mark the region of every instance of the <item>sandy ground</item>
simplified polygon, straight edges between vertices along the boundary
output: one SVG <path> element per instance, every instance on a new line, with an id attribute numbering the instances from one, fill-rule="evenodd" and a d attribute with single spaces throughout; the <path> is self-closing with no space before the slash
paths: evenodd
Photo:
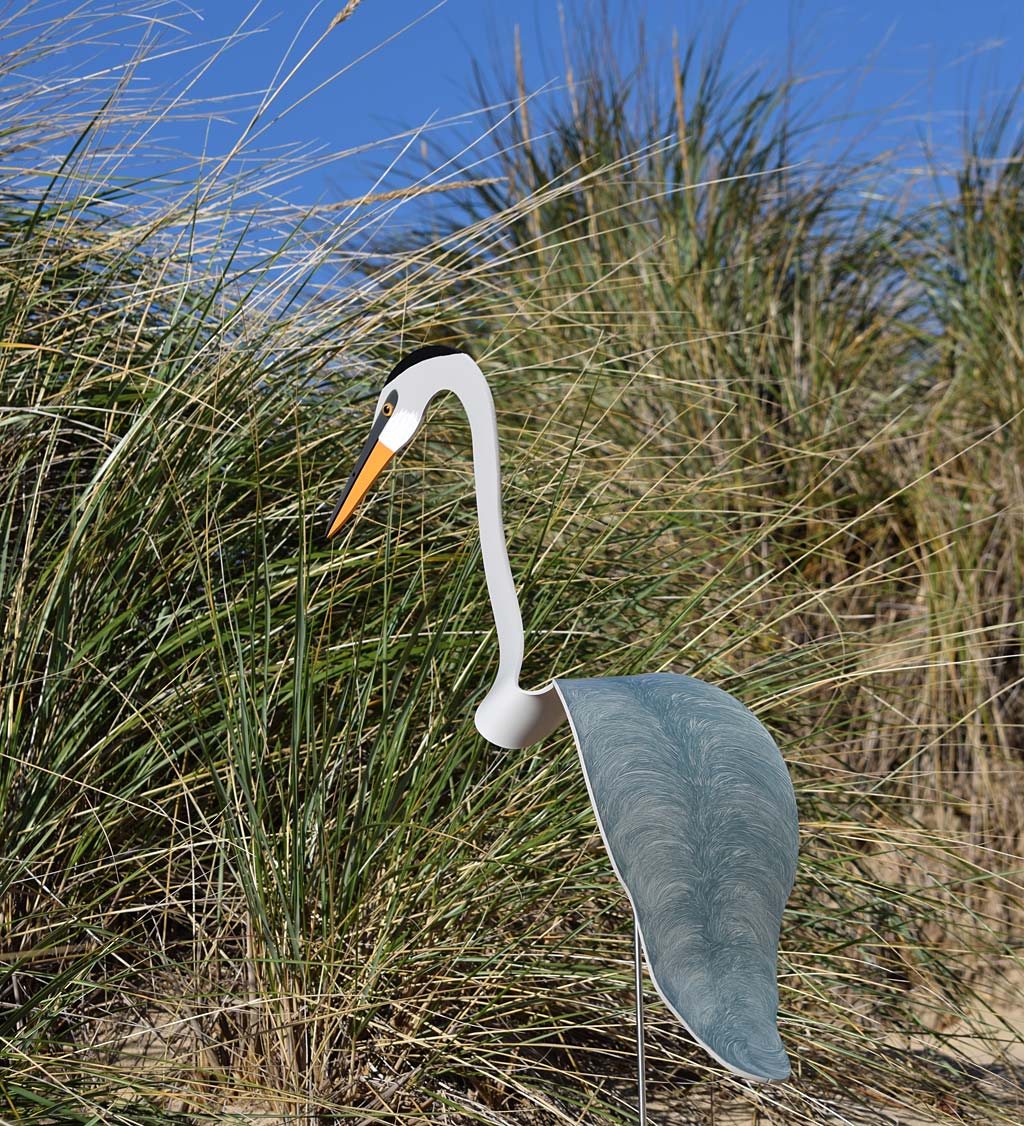
<path id="1" fill-rule="evenodd" d="M 694 1086 L 672 1093 L 657 1091 L 657 1082 L 650 1083 L 649 1126 L 787 1126 L 798 1123 L 819 1126 L 948 1126 L 956 1122 L 976 1124 L 1001 1122 L 1010 1126 L 1024 1126 L 1024 971 L 1017 971 L 994 983 L 990 997 L 977 1013 L 950 1017 L 941 1030 L 945 1042 L 941 1050 L 929 1038 L 889 1037 L 885 1046 L 898 1058 L 904 1053 L 928 1060 L 937 1069 L 942 1067 L 965 1096 L 959 1107 L 953 1099 L 941 1107 L 901 1106 L 839 1098 L 826 1101 L 803 1096 L 797 1084 L 786 1084 L 776 1088 L 758 1088 L 758 1098 L 747 1102 L 732 1084 L 718 1083 Z M 176 1010 L 149 1013 L 139 1021 L 135 1034 L 122 1048 L 121 1066 L 140 1071 L 174 1060 L 180 1065 L 183 1056 L 201 1061 L 203 1050 L 193 1021 Z M 219 1107 L 226 1121 L 260 1123 L 264 1126 L 298 1126 L 301 1119 L 280 1116 L 280 1106 L 261 1099 L 262 1107 L 248 1100 Z M 970 1111 L 970 1094 L 984 1094 L 1001 1113 L 982 1120 Z M 473 1121 L 469 1116 L 438 1110 L 441 1115 L 422 1120 L 422 1126 Z M 522 1115 L 495 1114 L 493 1121 L 501 1124 L 537 1122 L 537 1110 Z M 395 1121 L 388 1113 L 381 1116 L 367 1109 L 366 1125 Z M 488 1110 L 471 1099 L 469 1104 L 488 1121 Z M 623 1101 L 633 1103 L 634 1091 L 622 1089 Z M 977 1035 L 979 1020 L 990 1028 L 986 1036 Z M 466 1098 L 453 1091 L 455 1106 Z M 578 1126 L 586 1126 L 588 1116 L 583 1113 Z M 184 1103 L 168 1109 L 186 1110 Z"/>

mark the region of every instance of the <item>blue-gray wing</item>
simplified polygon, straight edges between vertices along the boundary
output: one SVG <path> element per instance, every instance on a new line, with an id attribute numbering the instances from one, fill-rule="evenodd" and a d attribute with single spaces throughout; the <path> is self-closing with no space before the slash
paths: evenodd
<path id="1" fill-rule="evenodd" d="M 791 1069 L 777 1029 L 777 956 L 782 914 L 796 874 L 798 819 L 792 784 L 779 749 L 763 725 L 740 702 L 718 688 L 678 674 L 662 673 L 628 677 L 554 681 L 571 723 L 598 823 L 614 868 L 635 909 L 649 970 L 658 992 L 696 1039 L 717 1059 L 746 1078 L 785 1079 Z"/>

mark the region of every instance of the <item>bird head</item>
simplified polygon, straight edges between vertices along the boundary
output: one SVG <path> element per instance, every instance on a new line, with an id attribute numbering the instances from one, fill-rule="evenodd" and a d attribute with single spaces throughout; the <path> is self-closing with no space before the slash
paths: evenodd
<path id="1" fill-rule="evenodd" d="M 332 516 L 327 537 L 333 537 L 348 519 L 392 457 L 411 441 L 420 426 L 429 401 L 442 387 L 451 385 L 445 374 L 455 358 L 457 366 L 472 361 L 465 352 L 443 345 L 428 345 L 409 352 L 391 371 L 378 398 L 370 433 Z"/>

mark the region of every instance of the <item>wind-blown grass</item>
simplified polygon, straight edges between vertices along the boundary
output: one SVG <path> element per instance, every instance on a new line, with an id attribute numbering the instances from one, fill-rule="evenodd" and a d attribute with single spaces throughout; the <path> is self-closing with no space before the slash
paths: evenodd
<path id="1" fill-rule="evenodd" d="M 774 1122 L 893 1121 L 909 1106 L 939 1121 L 1019 1121 L 1019 1089 L 966 1067 L 955 1037 L 1000 1022 L 987 980 L 1019 967 L 1020 885 L 1021 147 L 1002 130 L 980 128 L 966 154 L 959 195 L 913 213 L 852 202 L 880 168 L 788 169 L 795 133 L 783 87 L 737 87 L 687 50 L 664 97 L 630 118 L 602 78 L 607 59 L 576 60 L 573 92 L 542 129 L 516 109 L 494 136 L 502 185 L 484 184 L 443 234 L 359 256 L 374 205 L 341 222 L 268 202 L 282 169 L 227 165 L 200 195 L 98 180 L 104 117 L 74 124 L 60 170 L 30 168 L 0 203 L 0 474 L 3 736 L 0 764 L 0 1043 L 4 1115 L 14 1121 L 631 1122 L 631 929 L 565 732 L 526 752 L 499 752 L 475 735 L 471 713 L 494 672 L 495 643 L 475 538 L 467 425 L 443 403 L 336 547 L 323 543 L 324 521 L 367 427 L 368 391 L 404 346 L 444 334 L 467 342 L 493 381 L 505 454 L 506 521 L 530 645 L 525 679 L 679 669 L 739 694 L 777 734 L 797 784 L 803 831 L 801 868 L 783 935 L 781 1025 L 797 1069 L 789 1087 L 753 1089 L 724 1077 L 655 1003 L 650 1006 L 651 1089 L 665 1121 L 709 1121 L 709 1096 Z M 23 94 L 7 138 L 34 136 L 36 103 Z"/>

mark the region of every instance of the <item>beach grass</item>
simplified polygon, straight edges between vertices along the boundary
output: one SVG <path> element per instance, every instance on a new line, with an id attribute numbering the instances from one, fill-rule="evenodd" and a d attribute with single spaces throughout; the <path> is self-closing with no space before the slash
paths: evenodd
<path id="1" fill-rule="evenodd" d="M 433 339 L 466 345 L 492 382 L 503 449 L 506 529 L 528 637 L 524 682 L 675 669 L 736 693 L 774 732 L 792 772 L 801 814 L 801 863 L 782 936 L 780 1029 L 795 1066 L 790 1084 L 760 1088 L 728 1078 L 653 997 L 647 1011 L 650 1093 L 661 1123 L 1020 1122 L 1023 1034 L 1011 1000 L 1022 979 L 1022 455 L 1024 451 L 1024 151 L 1015 103 L 971 123 L 951 178 L 892 189 L 895 156 L 814 159 L 816 121 L 797 116 L 786 76 L 730 77 L 722 44 L 680 43 L 665 81 L 602 52 L 600 31 L 569 50 L 571 83 L 545 100 L 529 99 L 513 58 L 492 126 L 463 165 L 343 209 L 292 206 L 279 186 L 305 166 L 261 152 L 259 108 L 232 151 L 140 178 L 156 124 L 198 109 L 185 100 L 146 103 L 125 72 L 96 109 L 96 89 L 74 75 L 41 88 L 31 69 L 105 33 L 127 9 L 54 21 L 33 3 L 2 68 L 6 186 L 0 194 L 0 808 L 0 1121 L 44 1123 L 622 1123 L 634 1121 L 631 918 L 605 856 L 567 731 L 523 752 L 500 752 L 477 736 L 471 717 L 495 670 L 496 642 L 478 555 L 468 428 L 453 402 L 444 402 L 338 540 L 325 543 L 326 521 L 365 436 L 379 382 L 405 349 Z M 401 203 L 428 190 L 432 209 L 406 224 Z"/>

